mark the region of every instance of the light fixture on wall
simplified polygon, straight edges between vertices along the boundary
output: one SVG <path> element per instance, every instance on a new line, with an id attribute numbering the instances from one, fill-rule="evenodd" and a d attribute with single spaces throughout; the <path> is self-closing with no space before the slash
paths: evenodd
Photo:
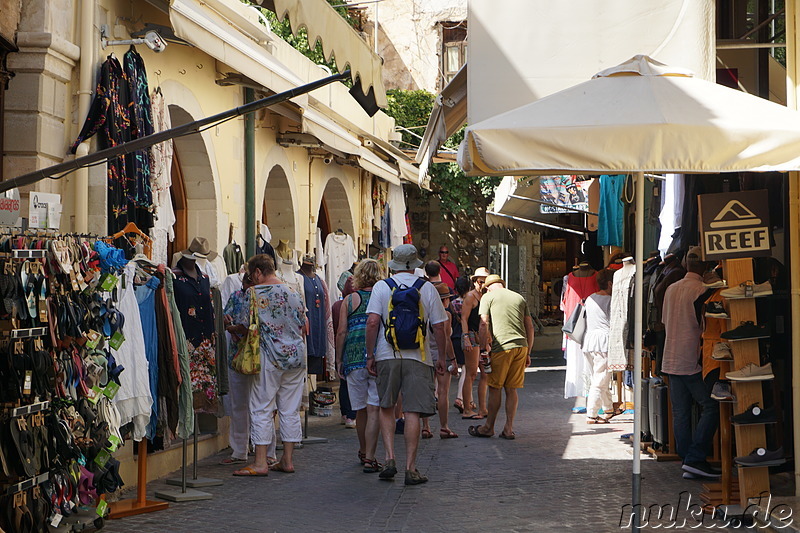
<path id="1" fill-rule="evenodd" d="M 152 50 L 157 53 L 163 52 L 167 46 L 167 42 L 161 37 L 159 33 L 154 30 L 150 30 L 145 33 L 143 37 L 139 38 L 113 41 L 108 39 L 108 25 L 101 25 L 101 45 L 104 50 L 107 46 L 128 45 L 132 45 L 143 44 Z"/>

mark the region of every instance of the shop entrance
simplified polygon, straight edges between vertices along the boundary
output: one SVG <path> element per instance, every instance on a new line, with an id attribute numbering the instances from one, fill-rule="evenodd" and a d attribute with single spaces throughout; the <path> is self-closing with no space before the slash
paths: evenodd
<path id="1" fill-rule="evenodd" d="M 323 242 L 328 234 L 341 230 L 355 239 L 354 225 L 348 198 L 343 184 L 339 178 L 333 177 L 327 183 L 323 193 L 317 218 L 317 226 L 321 231 Z"/>

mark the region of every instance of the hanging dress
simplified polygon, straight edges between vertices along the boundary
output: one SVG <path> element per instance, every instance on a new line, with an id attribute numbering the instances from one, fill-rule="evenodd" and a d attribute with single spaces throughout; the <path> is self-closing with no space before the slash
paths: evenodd
<path id="1" fill-rule="evenodd" d="M 216 414 L 217 400 L 217 382 L 215 349 L 216 345 L 215 325 L 209 278 L 194 264 L 196 279 L 189 276 L 179 267 L 173 270 L 175 276 L 174 285 L 174 294 L 186 338 L 189 358 L 194 409 Z"/>
<path id="2" fill-rule="evenodd" d="M 327 348 L 327 331 L 325 307 L 327 299 L 322 278 L 318 276 L 309 277 L 300 269 L 304 284 L 304 293 L 310 329 L 307 339 L 308 369 L 308 374 L 322 374 L 324 370 L 324 359 Z"/>
<path id="3" fill-rule="evenodd" d="M 628 369 L 629 365 L 626 347 L 626 341 L 629 324 L 629 307 L 628 302 L 629 292 L 636 268 L 632 262 L 624 262 L 622 267 L 614 274 L 610 315 L 610 327 L 608 345 L 608 371 L 619 371 Z"/>
<path id="4" fill-rule="evenodd" d="M 587 395 L 590 386 L 592 369 L 588 364 L 579 343 L 565 337 L 565 350 L 566 368 L 564 397 L 568 398 Z M 586 277 L 579 277 L 571 273 L 567 277 L 567 281 L 565 285 L 563 302 L 564 320 L 569 318 L 577 305 L 582 301 L 599 290 L 596 278 L 596 273 Z"/>

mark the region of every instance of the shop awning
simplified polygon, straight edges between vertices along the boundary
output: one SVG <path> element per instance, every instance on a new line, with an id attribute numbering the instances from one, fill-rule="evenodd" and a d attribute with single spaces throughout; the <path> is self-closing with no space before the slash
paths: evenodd
<path id="1" fill-rule="evenodd" d="M 366 148 L 362 148 L 360 156 L 357 159 L 360 167 L 369 172 L 387 181 L 396 185 L 401 185 L 398 170 Z"/>
<path id="2" fill-rule="evenodd" d="M 489 226 L 495 226 L 522 231 L 526 231 L 539 232 L 545 229 L 550 229 L 585 236 L 585 231 L 560 225 L 543 222 L 510 215 L 487 211 L 486 214 L 486 221 Z"/>
<path id="3" fill-rule="evenodd" d="M 436 99 L 419 148 L 416 155 L 416 160 L 419 165 L 419 184 L 427 184 L 428 179 L 427 172 L 431 161 L 445 141 L 465 124 L 467 120 L 467 65 L 466 63 Z"/>
<path id="4" fill-rule="evenodd" d="M 265 87 L 276 92 L 284 92 L 305 83 L 264 49 L 261 44 L 276 38 L 269 29 L 258 22 L 257 15 L 253 9 L 237 1 L 223 0 L 171 0 L 169 14 L 172 27 L 178 37 L 190 43 L 199 49 Z M 233 27 L 230 21 L 235 21 L 241 30 Z M 303 96 L 299 101 L 305 102 L 307 97 Z"/>
<path id="5" fill-rule="evenodd" d="M 312 135 L 318 139 L 321 143 L 335 151 L 343 154 L 356 155 L 360 155 L 362 150 L 361 143 L 357 137 L 341 126 L 321 113 L 310 108 L 303 108 L 301 111 L 301 127 L 302 133 L 307 133 Z"/>
<path id="6" fill-rule="evenodd" d="M 317 41 L 321 42 L 324 55 L 328 61 L 333 56 L 340 71 L 344 71 L 346 64 L 350 67 L 354 84 L 359 78 L 363 93 L 368 94 L 371 87 L 374 91 L 374 100 L 378 107 L 386 108 L 387 101 L 382 79 L 382 59 L 375 53 L 358 33 L 324 0 L 257 0 L 263 6 L 275 12 L 280 20 L 288 16 L 292 30 L 295 36 L 301 27 L 307 28 L 309 43 L 313 49 Z"/>

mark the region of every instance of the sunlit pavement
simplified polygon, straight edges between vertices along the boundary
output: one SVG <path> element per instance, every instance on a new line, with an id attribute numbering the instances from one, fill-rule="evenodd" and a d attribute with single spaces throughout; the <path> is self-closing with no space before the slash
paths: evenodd
<path id="1" fill-rule="evenodd" d="M 438 438 L 438 418 L 432 420 L 434 439 L 421 441 L 418 469 L 431 479 L 426 485 L 405 487 L 403 483 L 403 438 L 397 436 L 399 474 L 394 482 L 379 481 L 377 474 L 363 474 L 357 460 L 356 432 L 339 424 L 339 417 L 312 418 L 309 434 L 330 439 L 324 444 L 308 445 L 296 452 L 295 474 L 272 473 L 266 478 L 233 478 L 230 473 L 236 468 L 217 465 L 224 453 L 201 462 L 200 475 L 225 479 L 224 485 L 202 489 L 213 494 L 213 500 L 171 504 L 168 510 L 109 522 L 106 531 L 150 533 L 170 531 L 202 532 L 377 531 L 507 531 L 550 532 L 567 531 L 610 532 L 628 530 L 629 511 L 622 506 L 630 503 L 632 446 L 619 438 L 633 429 L 630 415 L 610 425 L 586 425 L 585 415 L 571 414 L 576 400 L 563 398 L 564 370 L 543 370 L 564 365 L 558 349 L 534 353 L 534 371 L 527 373 L 515 426 L 516 440 L 484 439 L 468 436 L 469 424 L 451 407 L 451 426 L 461 438 L 443 441 Z M 647 522 L 672 531 L 695 531 L 697 508 L 690 506 L 699 502 L 700 482 L 681 479 L 680 462 L 659 463 L 644 456 L 642 502 L 647 506 L 682 505 L 672 521 L 667 516 Z M 161 480 L 148 486 L 151 492 L 165 486 Z M 382 460 L 382 446 L 377 456 Z"/>

